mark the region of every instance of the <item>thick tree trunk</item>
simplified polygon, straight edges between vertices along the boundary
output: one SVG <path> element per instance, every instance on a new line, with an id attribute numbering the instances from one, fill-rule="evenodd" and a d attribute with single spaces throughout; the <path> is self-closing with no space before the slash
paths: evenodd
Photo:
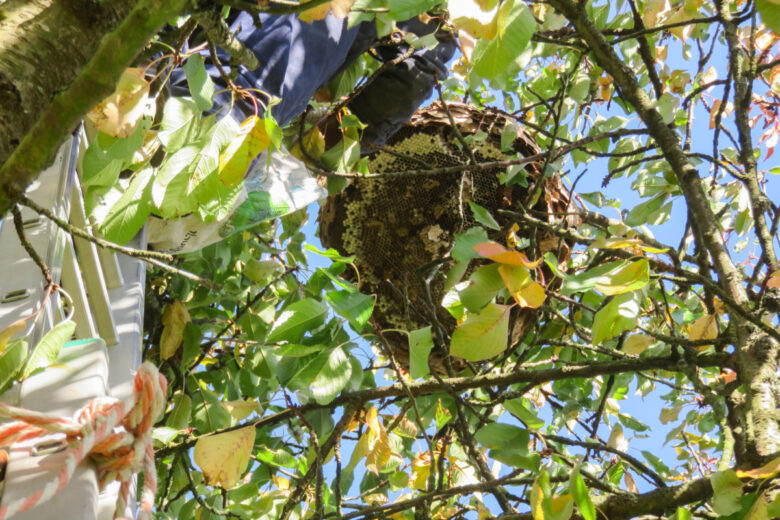
<path id="1" fill-rule="evenodd" d="M 15 199 L 50 162 L 63 138 L 74 129 L 86 112 L 112 91 L 122 72 L 167 21 L 184 12 L 188 0 L 10 0 L 0 6 L 0 217 L 8 210 Z"/>
<path id="2" fill-rule="evenodd" d="M 116 26 L 132 7 L 134 2 L 78 2 L 63 0 L 9 0 L 0 7 L 0 165 L 6 161 L 58 92 L 70 85 L 87 62 L 93 55 L 102 37 Z"/>

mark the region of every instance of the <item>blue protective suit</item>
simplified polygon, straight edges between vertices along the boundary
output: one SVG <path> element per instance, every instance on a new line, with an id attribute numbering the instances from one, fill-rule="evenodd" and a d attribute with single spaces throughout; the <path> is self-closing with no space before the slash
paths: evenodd
<path id="1" fill-rule="evenodd" d="M 302 22 L 294 15 L 258 15 L 263 27 L 258 29 L 252 16 L 242 12 L 232 21 L 231 30 L 257 57 L 259 67 L 253 71 L 241 66 L 234 82 L 241 87 L 260 89 L 282 100 L 271 110 L 282 127 L 303 112 L 316 90 L 328 82 L 370 47 L 377 39 L 375 24 L 369 21 L 347 29 L 347 19 L 338 19 L 329 14 L 325 19 L 308 23 Z M 431 95 L 436 77 L 443 80 L 447 73 L 446 63 L 454 54 L 457 45 L 449 35 L 438 35 L 441 41 L 434 49 L 420 48 L 409 58 L 385 71 L 350 104 L 350 108 L 368 127 L 364 133 L 364 140 L 381 144 L 412 116 L 414 111 Z M 436 31 L 436 24 L 426 25 L 417 18 L 397 24 L 401 29 L 422 36 Z M 389 61 L 404 53 L 408 47 L 401 44 L 379 46 L 377 56 L 384 61 Z M 254 106 L 243 100 L 236 100 L 232 113 L 235 118 L 241 120 L 254 113 Z M 175 94 L 187 95 L 187 87 L 185 75 L 178 71 L 172 75 L 171 86 Z M 212 64 L 208 51 L 203 51 L 208 73 L 219 87 L 226 87 L 217 67 Z M 230 92 L 215 95 L 215 110 L 232 102 Z M 220 50 L 220 60 L 226 68 L 231 58 Z"/>

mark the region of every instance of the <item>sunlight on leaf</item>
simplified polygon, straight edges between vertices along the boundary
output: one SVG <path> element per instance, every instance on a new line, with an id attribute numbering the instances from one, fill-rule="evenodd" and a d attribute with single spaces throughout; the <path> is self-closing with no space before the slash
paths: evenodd
<path id="1" fill-rule="evenodd" d="M 491 303 L 489 304 L 477 315 L 469 315 L 464 323 L 457 327 L 452 335 L 450 353 L 454 356 L 463 358 L 472 361 L 479 361 L 490 358 L 504 351 L 507 346 L 507 339 L 510 307 Z"/>
<path id="2" fill-rule="evenodd" d="M 473 249 L 481 256 L 492 260 L 498 263 L 511 265 L 522 266 L 528 269 L 534 269 L 541 263 L 542 259 L 538 259 L 535 261 L 530 261 L 525 254 L 518 251 L 510 250 L 499 244 L 494 242 L 482 242 L 473 246 Z"/>
<path id="3" fill-rule="evenodd" d="M 690 340 L 699 340 L 714 339 L 718 337 L 718 329 L 716 315 L 714 314 L 707 314 L 707 315 L 700 317 L 688 326 L 688 335 Z M 698 347 L 702 349 L 707 347 Z"/>
<path id="4" fill-rule="evenodd" d="M 531 308 L 537 309 L 544 303 L 546 296 L 544 289 L 541 285 L 532 279 L 526 268 L 518 266 L 504 264 L 499 266 L 498 270 L 509 292 L 520 307 Z"/>
<path id="5" fill-rule="evenodd" d="M 19 320 L 7 326 L 7 327 L 0 332 L 0 353 L 1 355 L 10 339 L 15 335 L 22 332 L 26 329 L 26 320 Z"/>
<path id="6" fill-rule="evenodd" d="M 648 346 L 654 341 L 654 338 L 648 335 L 642 334 L 634 334 L 625 339 L 623 346 L 623 351 L 628 354 L 633 355 L 638 355 L 645 351 Z"/>
<path id="7" fill-rule="evenodd" d="M 202 471 L 206 485 L 217 486 L 227 489 L 234 487 L 247 467 L 254 444 L 255 436 L 255 427 L 251 425 L 239 429 L 215 435 L 200 437 L 196 442 L 193 455 L 194 460 Z"/>
<path id="8" fill-rule="evenodd" d="M 313 21 L 325 19 L 329 12 L 332 12 L 334 17 L 338 19 L 344 18 L 348 15 L 354 0 L 333 0 L 331 1 L 301 12 L 298 16 L 300 20 L 309 23 Z"/>
<path id="9" fill-rule="evenodd" d="M 241 125 L 239 131 L 219 158 L 219 177 L 226 186 L 231 187 L 235 186 L 242 181 L 249 168 L 252 161 L 264 150 L 270 146 L 271 140 L 267 133 L 263 120 L 256 116 L 250 116 Z"/>
<path id="10" fill-rule="evenodd" d="M 33 349 L 26 362 L 22 377 L 25 378 L 32 374 L 37 368 L 44 368 L 56 361 L 63 346 L 70 340 L 76 329 L 76 322 L 69 320 L 59 323 L 46 333 L 36 346 Z"/>
<path id="11" fill-rule="evenodd" d="M 779 456 L 761 467 L 746 471 L 740 470 L 735 471 L 738 478 L 749 478 L 764 479 L 772 476 L 780 472 L 780 458 Z"/>
<path id="12" fill-rule="evenodd" d="M 145 68 L 130 68 L 125 70 L 120 79 L 114 92 L 91 110 L 86 116 L 94 123 L 96 129 L 114 137 L 127 137 L 133 134 L 142 117 L 147 113 L 149 104 L 149 84 L 145 78 Z"/>
<path id="13" fill-rule="evenodd" d="M 379 420 L 377 408 L 372 407 L 366 415 L 366 423 L 373 437 L 373 446 L 366 456 L 366 469 L 377 475 L 389 460 L 392 453 L 388 435 L 384 427 Z"/>

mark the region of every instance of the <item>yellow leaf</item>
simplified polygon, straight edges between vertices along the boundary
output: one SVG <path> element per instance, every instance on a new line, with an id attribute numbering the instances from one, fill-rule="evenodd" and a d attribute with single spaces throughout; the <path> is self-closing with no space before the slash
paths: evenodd
<path id="1" fill-rule="evenodd" d="M 373 446 L 366 457 L 366 468 L 378 475 L 380 470 L 388 461 L 392 453 L 388 435 L 384 427 L 379 421 L 377 409 L 373 406 L 366 415 L 366 423 L 371 433 L 374 440 Z"/>
<path id="2" fill-rule="evenodd" d="M 239 421 L 244 419 L 254 412 L 260 412 L 261 408 L 259 404 L 256 400 L 246 399 L 248 400 L 237 400 L 222 402 L 220 403 L 225 410 L 234 418 Z"/>
<path id="3" fill-rule="evenodd" d="M 669 0 L 647 0 L 644 4 L 642 19 L 647 27 L 654 27 L 657 21 L 663 17 L 670 9 Z"/>
<path id="4" fill-rule="evenodd" d="M 264 150 L 270 145 L 270 139 L 266 132 L 263 120 L 256 116 L 250 116 L 241 125 L 238 133 L 220 156 L 219 161 L 219 176 L 224 185 L 231 187 L 235 186 L 241 182 L 246 174 L 252 161 Z"/>
<path id="5" fill-rule="evenodd" d="M 688 328 L 689 332 L 689 339 L 693 340 L 712 339 L 716 338 L 718 335 L 718 328 L 717 326 L 716 315 L 707 314 L 691 323 Z"/>
<path id="6" fill-rule="evenodd" d="M 628 448 L 628 442 L 625 438 L 622 426 L 618 423 L 616 423 L 612 430 L 608 439 L 608 446 L 621 451 L 626 451 Z"/>
<path id="7" fill-rule="evenodd" d="M 86 115 L 93 123 L 96 129 L 114 137 L 127 137 L 133 134 L 139 122 L 147 111 L 148 103 L 149 84 L 145 78 L 145 70 L 141 68 L 129 68 L 122 74 L 114 92 L 102 101 Z"/>
<path id="8" fill-rule="evenodd" d="M 163 329 L 160 341 L 160 358 L 162 362 L 175 354 L 182 342 L 184 329 L 187 323 L 191 320 L 186 305 L 182 302 L 177 300 L 166 305 L 162 318 Z"/>
<path id="9" fill-rule="evenodd" d="M 8 326 L 0 332 L 0 354 L 3 352 L 9 340 L 15 335 L 20 332 L 24 331 L 26 328 L 26 320 L 18 320 Z"/>
<path id="10" fill-rule="evenodd" d="M 299 19 L 307 23 L 311 23 L 312 21 L 324 19 L 331 10 L 335 18 L 342 19 L 348 15 L 354 0 L 333 0 L 331 1 L 311 8 L 304 11 L 299 14 Z"/>
<path id="11" fill-rule="evenodd" d="M 638 493 L 638 488 L 633 478 L 627 470 L 624 474 L 624 482 L 626 486 L 626 490 L 632 493 Z"/>
<path id="12" fill-rule="evenodd" d="M 644 334 L 635 334 L 628 337 L 623 344 L 623 351 L 628 354 L 633 355 L 640 355 L 654 340 L 652 337 Z"/>
<path id="13" fill-rule="evenodd" d="M 318 159 L 324 153 L 326 144 L 324 136 L 320 130 L 315 128 L 304 134 L 302 141 L 306 151 L 309 156 Z M 290 154 L 302 161 L 308 161 L 307 157 L 302 153 L 300 141 L 296 143 L 290 150 Z"/>
<path id="14" fill-rule="evenodd" d="M 571 494 L 567 493 L 559 496 L 555 496 L 550 499 L 550 509 L 555 518 L 568 519 L 571 515 L 574 504 L 573 496 Z"/>
<path id="15" fill-rule="evenodd" d="M 417 456 L 412 462 L 412 474 L 409 479 L 407 485 L 411 489 L 423 490 L 427 488 L 427 482 L 430 472 L 431 457 L 429 452 L 424 452 Z"/>
<path id="16" fill-rule="evenodd" d="M 289 480 L 283 477 L 280 477 L 276 475 L 271 475 L 271 479 L 274 484 L 279 490 L 284 491 L 289 490 Z"/>
<path id="17" fill-rule="evenodd" d="M 545 520 L 543 504 L 544 500 L 544 492 L 539 483 L 539 477 L 533 483 L 530 495 L 530 503 L 532 511 L 532 516 L 534 520 Z"/>
<path id="18" fill-rule="evenodd" d="M 667 424 L 673 421 L 676 421 L 678 417 L 682 407 L 675 407 L 677 408 L 663 409 L 660 414 L 659 419 L 662 424 Z"/>
<path id="19" fill-rule="evenodd" d="M 544 303 L 546 296 L 543 287 L 532 279 L 524 267 L 502 264 L 498 269 L 506 287 L 519 306 L 529 308 L 538 308 Z"/>
<path id="20" fill-rule="evenodd" d="M 492 5 L 488 5 L 484 2 L 472 0 L 449 0 L 447 4 L 448 10 L 452 24 L 458 29 L 466 33 L 476 39 L 482 39 L 491 40 L 495 38 L 497 33 L 497 16 L 498 6 L 497 2 L 491 2 Z"/>
<path id="21" fill-rule="evenodd" d="M 352 471 L 356 467 L 358 462 L 370 452 L 370 432 L 365 432 L 360 438 L 352 453 L 349 464 L 345 467 L 345 471 Z"/>
<path id="22" fill-rule="evenodd" d="M 507 245 L 511 248 L 516 248 L 519 243 L 519 239 L 516 233 L 519 229 L 519 225 L 517 223 L 513 223 L 509 230 L 507 231 L 506 236 L 506 241 Z"/>
<path id="23" fill-rule="evenodd" d="M 664 24 L 671 24 L 683 22 L 686 22 L 694 18 L 695 13 L 691 13 L 682 6 L 681 6 L 665 20 Z M 684 42 L 691 34 L 695 26 L 693 23 L 670 28 L 669 31 L 675 36 Z"/>
<path id="24" fill-rule="evenodd" d="M 600 99 L 603 101 L 609 101 L 611 94 L 611 86 L 613 82 L 613 78 L 607 74 L 604 76 L 599 77 L 597 81 L 600 87 Z"/>
<path id="25" fill-rule="evenodd" d="M 710 66 L 707 70 L 703 75 L 701 81 L 702 84 L 707 84 L 717 80 L 718 76 L 717 71 L 714 66 Z"/>
<path id="26" fill-rule="evenodd" d="M 541 258 L 533 262 L 529 260 L 525 254 L 517 251 L 508 250 L 503 246 L 494 242 L 483 242 L 472 247 L 479 255 L 499 263 L 524 267 L 528 269 L 534 269 L 542 262 Z"/>
<path id="27" fill-rule="evenodd" d="M 779 457 L 762 466 L 748 471 L 736 470 L 736 474 L 738 478 L 751 478 L 762 479 L 770 477 L 780 472 L 780 457 Z"/>
<path id="28" fill-rule="evenodd" d="M 373 505 L 379 505 L 386 504 L 389 500 L 386 494 L 380 493 L 374 493 L 365 496 L 365 500 L 366 504 Z"/>
<path id="29" fill-rule="evenodd" d="M 237 483 L 248 464 L 255 440 L 255 426 L 247 426 L 242 428 L 224 433 L 199 438 L 195 445 L 193 457 L 195 461 L 202 471 L 206 485 L 216 486 L 218 485 L 225 489 L 230 489 Z"/>
<path id="30" fill-rule="evenodd" d="M 719 99 L 715 99 L 712 104 L 710 111 L 710 115 L 709 128 L 714 130 L 717 115 L 720 111 L 723 102 Z M 734 108 L 733 104 L 731 102 L 727 102 L 722 112 L 721 116 L 721 120 L 725 119 L 728 116 L 733 112 Z"/>

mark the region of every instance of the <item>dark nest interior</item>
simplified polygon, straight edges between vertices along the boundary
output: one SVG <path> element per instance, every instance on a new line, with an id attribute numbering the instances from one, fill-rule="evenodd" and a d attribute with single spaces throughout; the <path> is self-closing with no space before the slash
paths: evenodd
<path id="1" fill-rule="evenodd" d="M 456 321 L 440 304 L 445 293 L 446 275 L 455 262 L 449 257 L 455 235 L 477 225 L 467 202 L 472 201 L 489 210 L 502 227 L 501 231 L 488 231 L 491 239 L 504 244 L 511 221 L 501 216 L 499 210 L 529 209 L 548 222 L 571 221 L 572 197 L 557 175 L 542 177 L 540 161 L 524 165 L 527 185 L 504 186 L 498 177 L 506 168 L 493 168 L 466 172 L 424 173 L 432 169 L 468 164 L 472 156 L 478 164 L 536 155 L 541 151 L 534 141 L 505 115 L 496 110 L 481 110 L 462 104 L 448 103 L 447 107 L 468 147 L 464 147 L 452 127 L 447 111 L 439 102 L 418 111 L 409 123 L 393 136 L 384 147 L 368 156 L 370 173 L 405 172 L 385 177 L 358 179 L 341 192 L 328 198 L 322 205 L 319 216 L 321 243 L 346 255 L 355 255 L 359 278 L 351 274 L 362 293 L 377 295 L 373 319 L 378 328 L 412 330 L 432 325 L 448 336 L 456 327 Z M 523 251 L 532 259 L 552 251 L 562 261 L 568 257 L 570 246 L 548 232 L 521 226 L 515 235 L 531 239 Z M 388 331 L 381 334 L 400 364 L 408 369 L 408 344 L 407 335 Z M 533 310 L 516 308 L 512 312 L 511 344 L 521 338 L 533 321 Z M 442 371 L 441 358 L 447 351 L 438 344 L 429 361 L 435 370 Z M 511 150 L 502 151 L 501 137 L 510 123 L 514 133 L 504 137 L 505 145 L 511 141 Z M 456 370 L 463 367 L 461 360 L 451 359 Z M 473 265 L 463 278 L 473 271 Z"/>

